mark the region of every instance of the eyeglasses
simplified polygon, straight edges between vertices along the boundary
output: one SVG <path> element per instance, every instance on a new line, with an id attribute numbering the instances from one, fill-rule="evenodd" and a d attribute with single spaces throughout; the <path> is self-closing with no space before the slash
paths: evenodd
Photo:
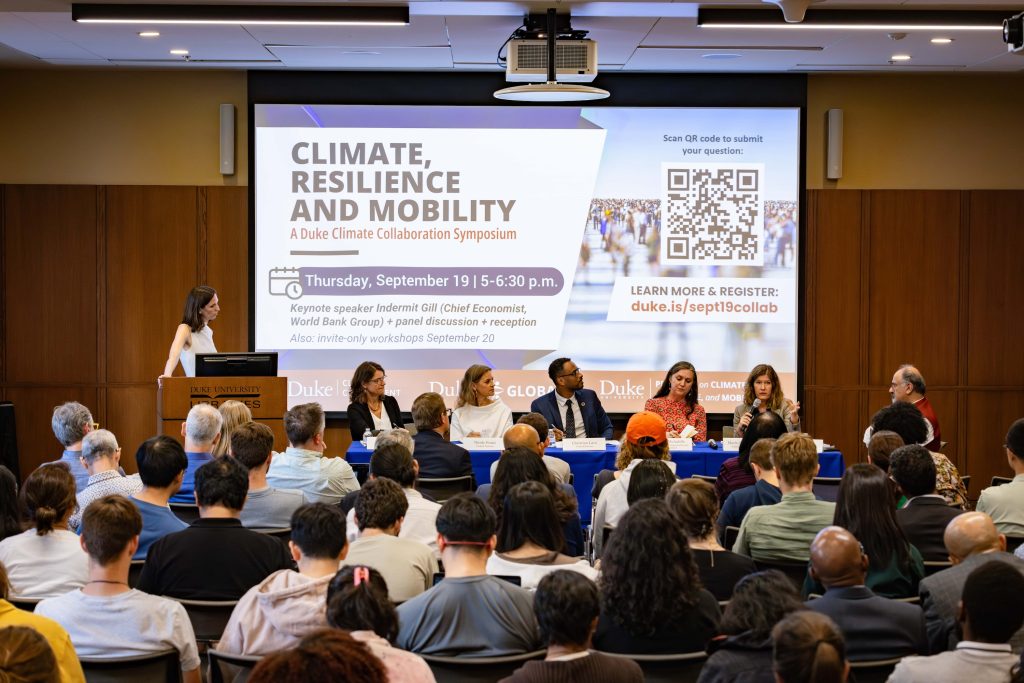
<path id="1" fill-rule="evenodd" d="M 382 376 L 382 377 L 369 380 L 367 383 L 370 384 L 374 384 L 381 385 L 385 383 L 386 377 L 387 376 Z"/>
<path id="2" fill-rule="evenodd" d="M 569 373 L 563 374 L 558 376 L 558 377 L 562 377 L 577 376 L 581 375 L 582 373 L 581 369 L 577 367 L 575 370 Z"/>
<path id="3" fill-rule="evenodd" d="M 100 424 L 97 422 L 92 422 L 91 424 L 91 428 L 94 430 L 98 430 L 100 428 Z"/>

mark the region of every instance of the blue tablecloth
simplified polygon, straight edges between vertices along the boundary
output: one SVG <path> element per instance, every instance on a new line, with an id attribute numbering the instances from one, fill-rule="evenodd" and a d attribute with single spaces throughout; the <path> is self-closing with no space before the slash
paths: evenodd
<path id="1" fill-rule="evenodd" d="M 545 453 L 568 461 L 574 478 L 574 485 L 579 503 L 579 510 L 584 523 L 589 524 L 592 504 L 591 493 L 594 476 L 603 469 L 613 469 L 618 447 L 610 444 L 602 451 L 564 451 L 560 448 L 548 448 Z M 711 449 L 704 443 L 695 443 L 692 451 L 672 451 L 671 458 L 676 464 L 676 475 L 682 478 L 697 474 L 716 477 L 725 459 L 736 456 L 738 452 Z M 490 482 L 490 466 L 500 455 L 500 451 L 471 451 L 471 458 L 477 485 Z M 841 477 L 845 467 L 840 451 L 828 451 L 819 455 L 820 477 Z M 351 464 L 368 464 L 371 453 L 359 442 L 353 442 L 347 452 L 347 459 Z"/>

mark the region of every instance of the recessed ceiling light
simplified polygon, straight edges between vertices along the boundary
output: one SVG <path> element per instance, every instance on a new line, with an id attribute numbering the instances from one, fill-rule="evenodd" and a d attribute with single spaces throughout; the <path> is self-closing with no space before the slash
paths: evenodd
<path id="1" fill-rule="evenodd" d="M 388 5 L 379 7 L 363 6 L 294 5 L 289 3 L 267 4 L 190 5 L 186 4 L 120 4 L 72 3 L 72 20 L 76 22 L 107 23 L 134 23 L 146 25 L 165 24 L 298 25 L 362 25 L 405 26 L 409 24 L 409 10 L 407 6 Z"/>
<path id="2" fill-rule="evenodd" d="M 159 37 L 160 33 L 156 31 L 143 31 L 138 33 L 138 36 L 142 38 L 152 38 Z"/>
<path id="3" fill-rule="evenodd" d="M 185 49 L 172 49 L 168 52 L 173 55 L 185 56 L 189 55 L 189 50 Z"/>
<path id="4" fill-rule="evenodd" d="M 739 58 L 742 56 L 737 53 L 709 53 L 701 55 L 703 59 L 716 60 L 725 60 Z"/>
<path id="5" fill-rule="evenodd" d="M 890 60 L 894 62 L 898 62 L 907 61 L 911 60 L 911 56 L 906 54 L 897 54 L 891 56 Z"/>
<path id="6" fill-rule="evenodd" d="M 952 43 L 954 39 L 946 37 L 935 37 L 937 38 L 932 38 L 930 42 L 937 45 L 944 45 Z"/>

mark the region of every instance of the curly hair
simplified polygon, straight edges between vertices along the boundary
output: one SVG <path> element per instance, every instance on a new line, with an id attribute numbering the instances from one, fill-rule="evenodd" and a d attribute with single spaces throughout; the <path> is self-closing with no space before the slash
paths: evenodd
<path id="1" fill-rule="evenodd" d="M 686 361 L 680 361 L 670 367 L 661 386 L 652 398 L 661 398 L 668 395 L 671 389 L 671 377 L 682 370 L 689 370 L 693 375 L 693 382 L 689 391 L 684 397 L 686 407 L 685 414 L 689 415 L 694 409 L 698 402 L 698 381 L 697 372 L 694 366 L 690 363 Z"/>
<path id="2" fill-rule="evenodd" d="M 254 668 L 249 678 L 250 683 L 304 683 L 308 681 L 358 681 L 362 683 L 388 683 L 387 671 L 382 662 L 372 654 L 368 647 L 343 631 L 335 629 L 324 629 L 305 636 L 296 648 L 282 651 L 264 657 Z"/>
<path id="3" fill-rule="evenodd" d="M 793 583 L 780 570 L 767 570 L 747 575 L 736 584 L 730 601 L 725 610 L 720 626 L 720 633 L 727 635 L 737 635 L 749 631 L 755 639 L 763 640 L 769 637 L 774 626 L 787 615 L 798 610 L 805 609 Z"/>
<path id="4" fill-rule="evenodd" d="M 546 486 L 551 492 L 559 520 L 564 524 L 576 514 L 578 505 L 575 497 L 568 494 L 558 485 L 536 451 L 522 447 L 514 447 L 504 451 L 499 459 L 492 482 L 488 502 L 497 517 L 497 528 L 501 528 L 505 498 L 514 485 L 528 481 L 536 481 Z"/>
<path id="5" fill-rule="evenodd" d="M 767 364 L 759 364 L 752 369 L 746 381 L 744 391 L 744 403 L 749 406 L 753 404 L 755 397 L 754 384 L 758 377 L 767 376 L 772 384 L 772 391 L 767 402 L 768 408 L 773 411 L 781 408 L 783 403 L 784 397 L 779 378 L 776 372 L 772 366 Z"/>
<path id="6" fill-rule="evenodd" d="M 701 587 L 700 578 L 684 533 L 663 500 L 647 499 L 635 503 L 620 520 L 602 556 L 602 571 L 599 582 L 605 613 L 615 623 L 635 637 L 650 636 L 681 612 L 697 606 Z"/>
<path id="7" fill-rule="evenodd" d="M 623 436 L 620 446 L 619 452 L 616 457 L 615 464 L 616 469 L 623 470 L 635 459 L 647 459 L 670 460 L 670 454 L 667 440 L 658 445 L 646 445 L 632 444 Z"/>

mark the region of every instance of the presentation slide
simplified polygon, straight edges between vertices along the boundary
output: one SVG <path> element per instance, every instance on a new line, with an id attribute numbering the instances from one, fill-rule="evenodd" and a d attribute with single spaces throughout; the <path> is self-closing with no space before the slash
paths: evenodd
<path id="1" fill-rule="evenodd" d="M 418 394 L 435 390 L 454 406 L 462 373 L 473 363 L 492 366 L 499 398 L 517 412 L 528 411 L 531 400 L 552 390 L 546 368 L 555 357 L 571 357 L 609 412 L 634 413 L 657 391 L 670 365 L 684 359 L 697 367 L 700 401 L 709 413 L 728 413 L 741 401 L 746 375 L 759 362 L 774 365 L 787 396 L 796 399 L 800 115 L 799 108 L 682 108 L 255 105 L 255 349 L 279 351 L 279 372 L 289 378 L 289 404 L 318 401 L 329 411 L 346 411 L 353 368 L 366 359 L 385 367 L 388 392 L 406 412 Z"/>

